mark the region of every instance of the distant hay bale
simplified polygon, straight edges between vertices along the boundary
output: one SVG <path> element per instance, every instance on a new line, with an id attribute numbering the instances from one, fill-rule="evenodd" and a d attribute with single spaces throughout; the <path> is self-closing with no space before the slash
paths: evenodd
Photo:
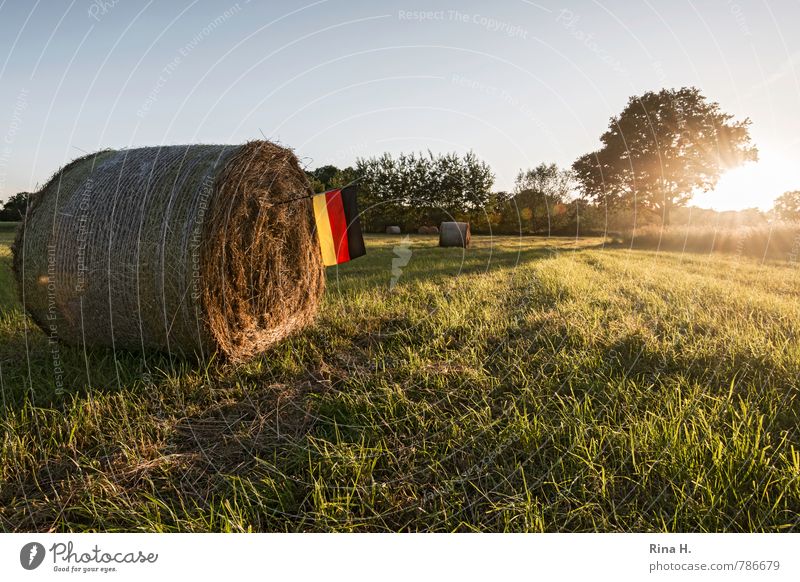
<path id="1" fill-rule="evenodd" d="M 99 152 L 76 160 L 64 167 L 35 196 L 14 245 L 13 265 L 21 298 L 32 318 L 49 337 L 69 343 L 130 349 L 150 348 L 203 356 L 215 351 L 236 362 L 252 357 L 313 320 L 324 288 L 324 268 L 313 228 L 313 210 L 309 199 L 283 204 L 276 203 L 312 192 L 292 150 L 264 141 L 254 141 L 242 146 L 202 145 L 158 147 Z"/>
<path id="2" fill-rule="evenodd" d="M 399 226 L 387 226 L 386 229 L 386 234 L 401 234 L 401 230 Z"/>
<path id="3" fill-rule="evenodd" d="M 442 222 L 439 231 L 439 247 L 461 247 L 466 248 L 470 245 L 471 235 L 469 223 L 463 222 Z"/>
<path id="4" fill-rule="evenodd" d="M 424 235 L 439 234 L 439 228 L 435 226 L 421 226 L 418 230 L 418 234 Z"/>

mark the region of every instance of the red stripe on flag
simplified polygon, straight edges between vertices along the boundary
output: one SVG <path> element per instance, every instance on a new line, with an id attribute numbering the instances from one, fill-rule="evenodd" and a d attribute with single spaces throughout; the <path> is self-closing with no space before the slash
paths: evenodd
<path id="1" fill-rule="evenodd" d="M 350 260 L 347 234 L 347 223 L 342 201 L 341 190 L 333 190 L 326 193 L 327 209 L 338 263 L 346 262 Z"/>

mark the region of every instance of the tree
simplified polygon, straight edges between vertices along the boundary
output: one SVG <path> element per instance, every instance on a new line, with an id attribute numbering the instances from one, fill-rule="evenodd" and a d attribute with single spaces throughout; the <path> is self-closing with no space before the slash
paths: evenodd
<path id="1" fill-rule="evenodd" d="M 319 168 L 305 172 L 314 192 L 320 193 L 332 189 L 344 187 L 356 179 L 357 175 L 356 171 L 353 167 L 348 167 L 341 169 L 333 165 L 326 165 Z"/>
<path id="2" fill-rule="evenodd" d="M 388 153 L 378 157 L 374 157 L 366 159 L 360 158 L 356 161 L 356 172 L 360 177 L 358 202 L 361 213 L 361 222 L 364 228 L 369 231 L 380 231 L 388 223 L 395 224 L 399 213 L 399 204 L 392 198 L 392 194 L 399 188 L 396 162 Z"/>
<path id="3" fill-rule="evenodd" d="M 786 192 L 776 199 L 773 206 L 772 213 L 778 218 L 785 221 L 795 222 L 800 221 L 800 190 Z"/>
<path id="4" fill-rule="evenodd" d="M 542 163 L 532 169 L 521 170 L 516 177 L 514 202 L 524 221 L 529 223 L 533 233 L 545 230 L 549 236 L 554 229 L 562 226 L 563 219 L 568 215 L 566 205 L 573 187 L 573 175 L 571 171 L 561 169 L 554 163 L 548 164 Z"/>
<path id="5" fill-rule="evenodd" d="M 600 136 L 601 148 L 576 160 L 573 166 L 585 196 L 611 206 L 640 206 L 660 214 L 664 225 L 669 224 L 671 208 L 685 205 L 695 192 L 713 189 L 723 171 L 749 161 L 757 161 L 757 148 L 751 144 L 749 132 L 750 119 L 735 121 L 732 115 L 722 112 L 718 103 L 708 101 L 696 87 L 663 90 L 629 98 L 627 105 L 619 115 L 611 118 L 608 130 Z"/>
<path id="6" fill-rule="evenodd" d="M 331 182 L 340 171 L 336 166 L 330 165 L 326 165 L 311 171 L 312 175 L 323 185 L 325 189 L 331 189 Z"/>
<path id="7" fill-rule="evenodd" d="M 7 200 L 0 211 L 0 221 L 18 221 L 22 219 L 25 214 L 30 193 L 25 192 L 21 192 L 16 194 Z"/>
<path id="8" fill-rule="evenodd" d="M 478 159 L 476 155 L 470 151 L 462 157 L 460 170 L 464 180 L 460 200 L 461 210 L 468 213 L 484 209 L 491 199 L 491 189 L 494 183 L 495 177 L 489 165 Z"/>

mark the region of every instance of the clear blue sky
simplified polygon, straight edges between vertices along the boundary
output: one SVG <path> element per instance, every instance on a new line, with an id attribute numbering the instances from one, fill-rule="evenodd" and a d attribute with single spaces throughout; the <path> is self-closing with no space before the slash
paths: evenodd
<path id="1" fill-rule="evenodd" d="M 511 189 L 516 171 L 543 161 L 568 165 L 578 156 L 595 148 L 610 116 L 622 110 L 628 96 L 651 89 L 696 85 L 729 112 L 753 119 L 752 134 L 764 161 L 724 181 L 717 192 L 697 199 L 704 207 L 767 206 L 784 189 L 800 187 L 800 50 L 798 1 L 711 0 L 567 2 L 510 0 L 503 2 L 354 2 L 343 0 L 246 2 L 102 0 L 0 1 L 0 199 L 43 183 L 58 167 L 86 150 L 195 142 L 238 143 L 265 135 L 292 147 L 308 166 L 351 164 L 358 156 L 413 150 L 472 151 L 491 164 L 497 176 L 496 189 Z"/>

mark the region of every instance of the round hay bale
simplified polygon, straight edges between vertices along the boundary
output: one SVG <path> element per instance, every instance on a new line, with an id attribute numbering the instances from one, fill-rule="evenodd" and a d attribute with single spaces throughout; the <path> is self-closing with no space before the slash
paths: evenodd
<path id="1" fill-rule="evenodd" d="M 386 234 L 401 234 L 401 230 L 399 226 L 387 226 L 386 229 Z"/>
<path id="2" fill-rule="evenodd" d="M 234 362 L 244 360 L 259 353 L 314 319 L 324 287 L 324 269 L 314 229 L 311 199 L 282 204 L 278 202 L 313 193 L 292 151 L 266 141 L 254 141 L 241 146 L 209 145 L 171 146 L 100 152 L 76 160 L 64 167 L 35 195 L 13 247 L 13 266 L 21 297 L 29 314 L 48 336 L 68 343 L 131 349 L 150 348 L 203 356 L 216 351 Z"/>
<path id="3" fill-rule="evenodd" d="M 439 247 L 460 247 L 467 248 L 470 243 L 471 235 L 469 223 L 463 222 L 442 222 L 439 231 Z"/>
<path id="4" fill-rule="evenodd" d="M 438 227 L 434 226 L 421 226 L 418 230 L 418 234 L 424 235 L 439 234 L 439 230 Z"/>

